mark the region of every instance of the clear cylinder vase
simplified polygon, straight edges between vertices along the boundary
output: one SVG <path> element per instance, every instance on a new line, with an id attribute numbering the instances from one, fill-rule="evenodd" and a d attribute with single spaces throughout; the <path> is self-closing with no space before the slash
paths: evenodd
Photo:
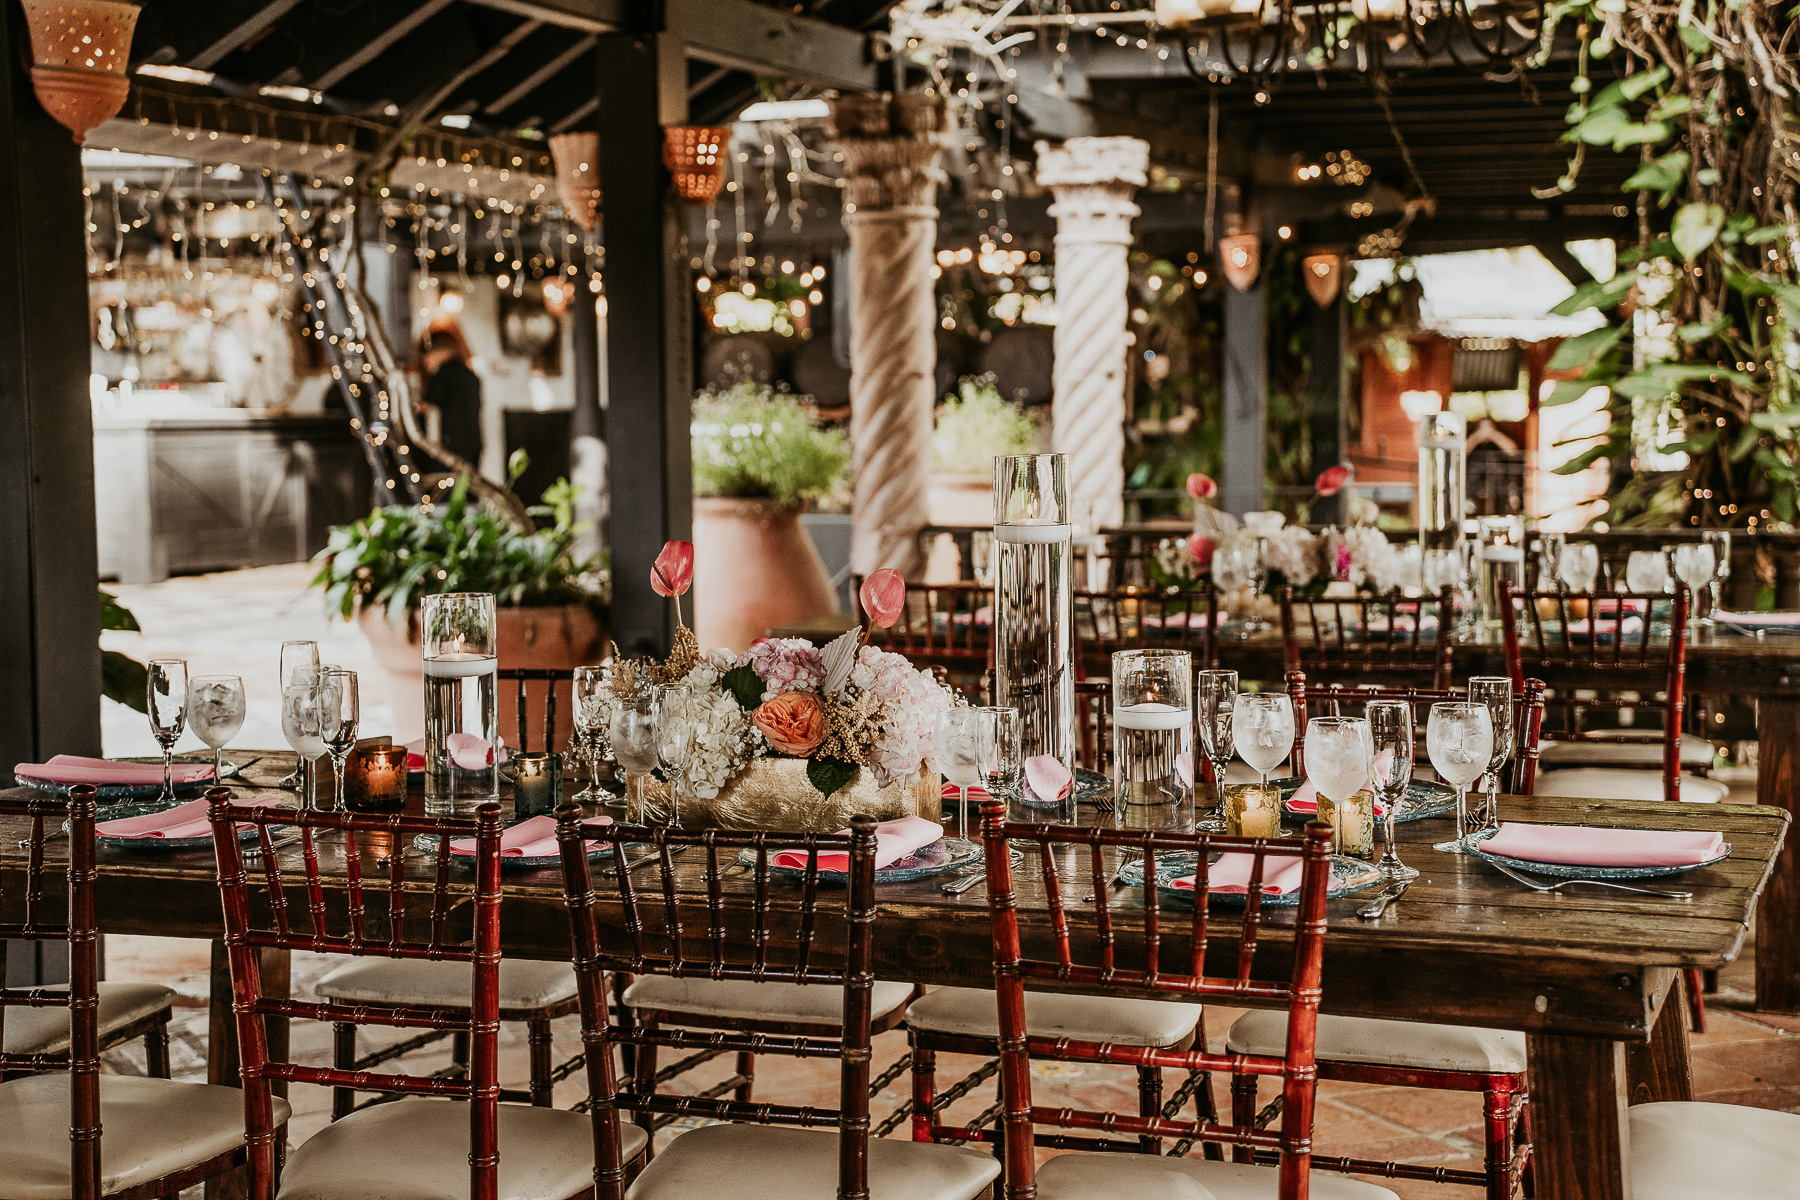
<path id="1" fill-rule="evenodd" d="M 1419 438 L 1418 526 L 1422 550 L 1427 553 L 1454 550 L 1463 540 L 1463 521 L 1466 498 L 1466 430 L 1462 416 L 1446 411 L 1427 416 L 1420 423 Z"/>
<path id="2" fill-rule="evenodd" d="M 1021 713 L 1021 756 L 1024 763 L 1024 784 L 1018 797 L 1034 819 L 1074 823 L 1075 706 L 1072 649 L 1071 541 L 1066 455 L 1046 454 L 995 458 L 994 591 L 993 641 L 996 703 Z"/>
<path id="3" fill-rule="evenodd" d="M 487 593 L 449 593 L 424 597 L 421 614 L 423 649 L 425 733 L 425 812 L 434 816 L 471 816 L 480 804 L 499 801 L 499 735 L 497 713 L 497 625 L 495 596 Z"/>

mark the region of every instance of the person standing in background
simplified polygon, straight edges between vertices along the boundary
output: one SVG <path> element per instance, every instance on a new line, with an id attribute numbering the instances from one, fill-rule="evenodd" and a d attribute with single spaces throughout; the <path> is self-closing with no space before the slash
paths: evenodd
<path id="1" fill-rule="evenodd" d="M 459 327 L 454 322 L 434 323 L 420 339 L 417 361 L 424 384 L 424 404 L 437 409 L 440 420 L 439 440 L 444 448 L 478 468 L 483 447 L 480 379 L 469 365 L 470 351 Z"/>

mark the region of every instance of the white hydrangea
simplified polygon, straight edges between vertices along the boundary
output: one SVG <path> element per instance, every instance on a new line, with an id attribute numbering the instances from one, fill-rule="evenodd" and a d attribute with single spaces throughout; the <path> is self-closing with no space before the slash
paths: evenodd
<path id="1" fill-rule="evenodd" d="M 763 738 L 732 693 L 718 685 L 722 676 L 737 664 L 737 657 L 729 650 L 716 649 L 708 652 L 682 681 L 692 686 L 689 695 L 695 699 L 678 714 L 692 723 L 693 740 L 687 767 L 688 780 L 695 796 L 710 800 L 753 759 L 767 748 Z"/>
<path id="2" fill-rule="evenodd" d="M 950 694 L 936 682 L 928 670 L 916 669 L 905 657 L 872 647 L 863 647 L 851 672 L 848 687 L 856 693 L 875 696 L 882 703 L 881 732 L 873 748 L 872 770 L 878 783 L 884 787 L 915 773 L 930 752 L 938 718 L 950 705 Z"/>
<path id="3" fill-rule="evenodd" d="M 1351 555 L 1351 581 L 1365 585 L 1376 592 L 1385 593 L 1409 583 L 1402 556 L 1393 544 L 1377 529 L 1366 526 L 1352 526 L 1341 535 Z"/>
<path id="4" fill-rule="evenodd" d="M 1302 526 L 1293 525 L 1281 528 L 1266 539 L 1266 565 L 1270 571 L 1279 571 L 1287 585 L 1298 588 L 1310 583 L 1322 572 L 1320 539 Z"/>

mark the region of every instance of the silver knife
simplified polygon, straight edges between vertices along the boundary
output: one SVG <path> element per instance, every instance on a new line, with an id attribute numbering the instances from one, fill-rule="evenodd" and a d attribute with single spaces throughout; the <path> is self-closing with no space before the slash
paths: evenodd
<path id="1" fill-rule="evenodd" d="M 1374 900 L 1357 911 L 1357 915 L 1362 919 L 1371 920 L 1381 917 L 1391 903 L 1399 899 L 1409 887 L 1411 881 L 1405 881 L 1389 888 L 1378 895 Z"/>

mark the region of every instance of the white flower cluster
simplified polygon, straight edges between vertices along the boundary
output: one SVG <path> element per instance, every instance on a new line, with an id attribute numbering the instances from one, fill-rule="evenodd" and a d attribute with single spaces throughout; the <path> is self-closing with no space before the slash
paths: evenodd
<path id="1" fill-rule="evenodd" d="M 1364 585 L 1379 593 L 1385 593 L 1417 581 L 1417 562 L 1409 573 L 1406 569 L 1405 555 L 1380 531 L 1372 526 L 1356 525 L 1343 532 L 1343 543 L 1351 554 L 1351 582 Z"/>
<path id="2" fill-rule="evenodd" d="M 752 759 L 765 751 L 766 743 L 732 693 L 718 685 L 722 676 L 737 664 L 738 658 L 729 650 L 710 650 L 683 679 L 697 699 L 677 715 L 691 724 L 692 740 L 686 775 L 696 797 L 712 799 Z"/>
<path id="3" fill-rule="evenodd" d="M 929 671 L 915 668 L 902 656 L 866 646 L 859 653 L 847 687 L 852 693 L 875 696 L 881 703 L 881 732 L 874 746 L 871 767 L 879 784 L 885 787 L 916 772 L 930 751 L 938 718 L 950 705 L 950 694 L 936 682 Z"/>

